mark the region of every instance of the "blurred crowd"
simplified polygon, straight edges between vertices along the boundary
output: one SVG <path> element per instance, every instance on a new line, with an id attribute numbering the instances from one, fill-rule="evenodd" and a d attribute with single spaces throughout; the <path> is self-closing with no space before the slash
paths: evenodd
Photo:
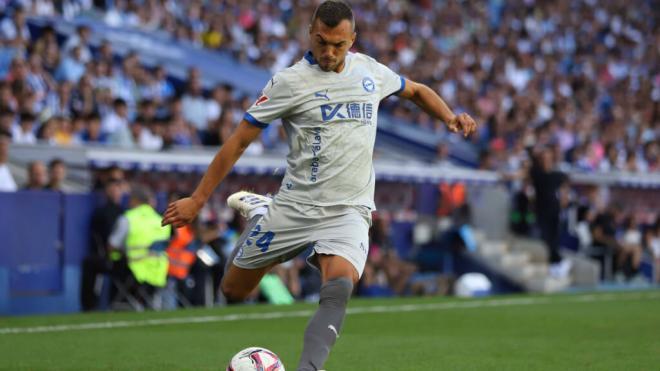
<path id="1" fill-rule="evenodd" d="M 53 27 L 47 26 L 32 35 L 25 19 L 33 8 L 16 6 L 3 8 L 5 16 L 0 27 L 0 42 L 4 46 L 0 53 L 0 79 L 0 130 L 10 132 L 13 143 L 32 144 L 38 141 L 58 146 L 87 145 L 105 145 L 153 150 L 200 145 L 221 145 L 233 129 L 251 103 L 251 98 L 235 93 L 232 86 L 220 84 L 207 91 L 203 90 L 200 72 L 192 67 L 184 81 L 173 80 L 162 66 L 148 68 L 141 64 L 136 53 L 132 52 L 120 59 L 116 56 L 110 43 L 104 42 L 95 49 L 90 44 L 90 28 L 81 25 L 68 39 L 60 40 Z M 259 155 L 266 148 L 282 146 L 277 125 L 267 130 L 247 151 Z"/>
<path id="2" fill-rule="evenodd" d="M 638 1 L 633 8 L 623 1 L 600 2 L 585 0 L 534 1 L 506 2 L 499 0 L 477 1 L 351 1 L 356 14 L 358 38 L 354 49 L 371 55 L 408 78 L 429 84 L 458 112 L 471 112 L 482 125 L 472 140 L 481 153 L 480 167 L 493 170 L 518 170 L 524 159 L 523 148 L 531 146 L 555 147 L 563 167 L 588 171 L 656 172 L 659 168 L 660 76 L 660 23 L 655 0 Z M 173 39 L 232 54 L 236 59 L 277 71 L 293 63 L 304 53 L 307 43 L 307 26 L 316 2 L 304 0 L 257 1 L 201 0 L 186 1 L 52 1 L 9 1 L 20 6 L 6 8 L 0 31 L 2 42 L 19 50 L 7 70 L 0 90 L 4 125 L 13 121 L 14 141 L 29 142 L 39 139 L 60 145 L 75 143 L 101 143 L 157 149 L 174 145 L 221 144 L 252 100 L 223 85 L 203 92 L 198 71 L 191 70 L 185 82 L 171 81 L 162 68 L 149 69 L 141 66 L 135 53 L 120 61 L 113 57 L 112 45 L 105 43 L 96 49 L 89 46 L 89 30 L 83 27 L 61 45 L 51 28 L 34 38 L 24 23 L 27 14 L 43 15 L 60 14 L 70 18 L 81 12 L 102 18 L 109 26 L 132 27 L 170 34 Z M 444 131 L 444 127 L 411 105 L 389 101 L 383 107 L 399 119 L 433 130 Z M 251 148 L 257 154 L 265 148 L 282 146 L 282 134 L 276 126 Z"/>

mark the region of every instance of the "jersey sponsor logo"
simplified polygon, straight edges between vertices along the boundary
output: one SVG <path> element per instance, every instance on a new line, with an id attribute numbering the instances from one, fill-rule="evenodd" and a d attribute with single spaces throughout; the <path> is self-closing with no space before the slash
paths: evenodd
<path id="1" fill-rule="evenodd" d="M 375 82 L 369 77 L 364 77 L 362 81 L 362 85 L 365 91 L 369 93 L 373 93 L 375 90 Z"/>
<path id="2" fill-rule="evenodd" d="M 341 104 L 333 105 L 328 104 L 322 105 L 320 106 L 321 110 L 322 118 L 323 122 L 332 120 L 335 116 L 342 119 L 346 118 L 343 114 L 338 111 L 343 107 L 344 103 L 339 103 Z"/>
<path id="3" fill-rule="evenodd" d="M 373 103 L 357 103 L 354 102 L 350 103 L 341 103 L 334 105 L 330 104 L 320 105 L 322 120 L 326 122 L 333 120 L 335 117 L 341 119 L 357 119 L 366 125 L 371 124 L 371 120 L 373 116 Z"/>
<path id="4" fill-rule="evenodd" d="M 314 96 L 318 98 L 322 98 L 329 101 L 330 99 L 328 95 L 328 89 L 323 90 L 325 91 L 319 91 L 314 93 Z"/>
<path id="5" fill-rule="evenodd" d="M 313 128 L 313 141 L 311 147 L 312 153 L 314 157 L 312 159 L 310 172 L 310 182 L 317 182 L 320 169 L 320 160 L 319 153 L 322 149 L 322 145 L 321 128 Z"/>
<path id="6" fill-rule="evenodd" d="M 262 94 L 257 100 L 255 103 L 255 106 L 258 106 L 263 103 L 269 100 L 269 97 L 264 94 Z"/>

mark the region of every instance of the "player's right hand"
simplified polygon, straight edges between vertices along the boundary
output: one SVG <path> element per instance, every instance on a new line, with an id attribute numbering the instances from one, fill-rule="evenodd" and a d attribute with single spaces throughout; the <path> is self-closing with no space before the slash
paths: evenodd
<path id="1" fill-rule="evenodd" d="M 171 225 L 175 228 L 178 228 L 191 223 L 195 218 L 203 205 L 197 201 L 190 197 L 186 197 L 171 203 L 168 207 L 163 217 L 161 224 L 162 226 Z"/>

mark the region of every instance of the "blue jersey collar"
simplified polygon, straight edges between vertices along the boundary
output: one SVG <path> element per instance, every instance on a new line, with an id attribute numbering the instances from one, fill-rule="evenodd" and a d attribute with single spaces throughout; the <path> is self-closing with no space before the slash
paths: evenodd
<path id="1" fill-rule="evenodd" d="M 304 56 L 304 58 L 311 64 L 309 65 L 314 65 L 318 64 L 313 55 L 311 51 L 307 51 Z"/>

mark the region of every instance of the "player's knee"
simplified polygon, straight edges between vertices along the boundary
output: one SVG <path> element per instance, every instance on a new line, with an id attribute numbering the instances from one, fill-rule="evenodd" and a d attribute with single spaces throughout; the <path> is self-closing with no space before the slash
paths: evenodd
<path id="1" fill-rule="evenodd" d="M 225 297 L 229 303 L 232 303 L 244 301 L 249 295 L 250 291 L 243 288 L 235 284 L 228 280 L 223 280 L 221 284 L 221 289 Z"/>
<path id="2" fill-rule="evenodd" d="M 341 277 L 330 280 L 322 285 L 320 292 L 320 304 L 325 305 L 338 307 L 339 306 L 346 306 L 353 290 L 353 283 L 351 279 L 346 277 Z"/>

